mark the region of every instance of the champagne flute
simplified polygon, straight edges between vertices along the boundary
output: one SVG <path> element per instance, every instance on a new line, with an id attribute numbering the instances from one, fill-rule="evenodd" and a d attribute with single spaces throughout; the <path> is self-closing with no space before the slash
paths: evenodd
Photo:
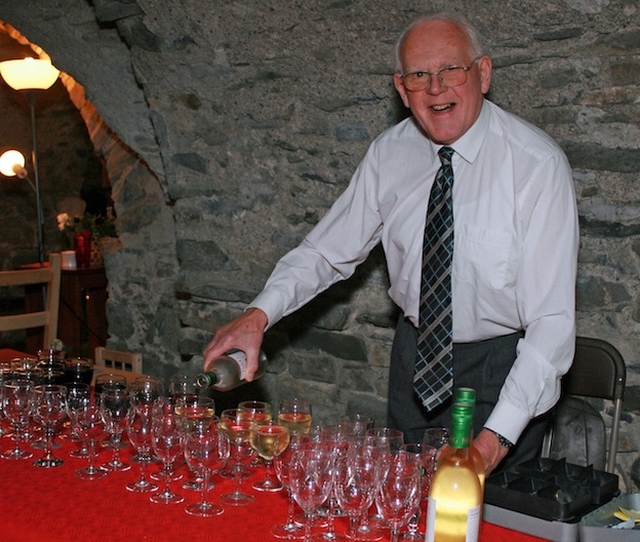
<path id="1" fill-rule="evenodd" d="M 251 445 L 257 452 L 260 457 L 265 460 L 265 478 L 261 481 L 254 483 L 252 487 L 258 491 L 269 492 L 275 492 L 280 491 L 283 487 L 282 483 L 274 478 L 273 469 L 273 458 L 283 452 L 289 444 L 290 436 L 288 428 L 272 420 L 263 424 L 253 423 L 251 431 L 250 440 Z"/>
<path id="2" fill-rule="evenodd" d="M 20 442 L 26 439 L 26 431 L 32 406 L 31 395 L 33 384 L 32 380 L 22 378 L 12 379 L 3 382 L 3 411 L 8 420 L 13 424 L 13 438 L 15 445 L 13 449 L 5 451 L 2 455 L 3 458 L 12 460 L 25 459 L 32 457 L 32 453 L 21 448 Z"/>
<path id="3" fill-rule="evenodd" d="M 242 480 L 242 474 L 243 466 L 251 462 L 256 455 L 255 451 L 251 445 L 251 430 L 253 423 L 246 415 L 246 413 L 237 409 L 225 409 L 220 416 L 220 426 L 227 436 L 230 448 L 228 463 L 231 463 L 234 474 L 234 488 L 233 492 L 220 495 L 220 500 L 224 503 L 233 506 L 239 506 L 251 504 L 255 500 L 253 496 L 242 492 L 240 488 Z"/>
<path id="4" fill-rule="evenodd" d="M 376 496 L 377 507 L 384 519 L 389 523 L 391 535 L 390 542 L 398 542 L 400 529 L 420 506 L 420 477 L 422 464 L 415 454 L 408 454 L 401 452 L 392 457 L 390 466 L 383 478 Z"/>
<path id="5" fill-rule="evenodd" d="M 33 401 L 32 414 L 35 421 L 39 423 L 43 428 L 45 437 L 44 456 L 34 461 L 34 466 L 47 468 L 60 466 L 64 463 L 62 459 L 54 457 L 52 450 L 52 442 L 55 425 L 65 417 L 66 411 L 66 388 L 62 385 L 45 384 L 34 387 L 32 397 Z"/>
<path id="6" fill-rule="evenodd" d="M 107 476 L 107 471 L 101 468 L 95 466 L 96 452 L 96 445 L 105 434 L 104 423 L 100 406 L 98 402 L 92 398 L 91 400 L 82 403 L 77 410 L 77 420 L 78 432 L 80 436 L 87 445 L 88 451 L 88 465 L 86 468 L 75 470 L 76 477 L 85 480 L 96 480 Z"/>
<path id="7" fill-rule="evenodd" d="M 219 429 L 217 424 L 211 424 L 204 429 L 195 431 L 187 435 L 184 448 L 186 461 L 193 469 L 201 473 L 203 480 L 201 502 L 188 505 L 185 510 L 188 514 L 200 517 L 212 517 L 222 514 L 224 509 L 208 500 L 209 490 L 209 480 L 212 474 L 223 466 L 229 455 L 229 442 L 225 434 Z"/>
<path id="8" fill-rule="evenodd" d="M 112 450 L 112 456 L 111 460 L 101 466 L 109 471 L 125 471 L 131 468 L 131 465 L 122 461 L 120 457 L 120 444 L 123 432 L 126 426 L 126 418 L 131 406 L 131 397 L 128 388 L 109 387 L 105 387 L 100 396 L 100 405 L 101 411 L 107 432 L 111 434 Z"/>
<path id="9" fill-rule="evenodd" d="M 170 483 L 172 479 L 172 465 L 182 450 L 180 423 L 171 401 L 160 398 L 154 404 L 152 408 L 152 447 L 155 453 L 162 461 L 164 466 L 163 470 L 164 488 L 160 493 L 153 495 L 150 499 L 153 503 L 164 504 L 177 504 L 184 501 L 184 497 L 173 492 L 170 488 Z"/>
<path id="10" fill-rule="evenodd" d="M 146 469 L 148 464 L 154 460 L 150 452 L 151 448 L 151 432 L 152 424 L 151 405 L 141 404 L 143 405 L 132 406 L 129 411 L 126 418 L 126 428 L 129 441 L 136 450 L 137 454 L 140 472 L 140 476 L 138 480 L 130 483 L 125 486 L 127 490 L 136 493 L 143 493 L 152 492 L 158 489 L 158 485 L 147 478 L 146 473 Z"/>
<path id="11" fill-rule="evenodd" d="M 295 435 L 299 433 L 307 433 L 311 425 L 312 417 L 311 405 L 309 401 L 293 397 L 295 398 L 284 399 L 280 401 L 278 411 L 278 422 L 282 425 L 287 426 L 290 435 Z"/>
<path id="12" fill-rule="evenodd" d="M 332 486 L 333 468 L 333 455 L 330 448 L 321 443 L 304 443 L 297 447 L 293 453 L 289 469 L 289 482 L 294 499 L 305 512 L 305 531 L 304 540 L 308 542 L 312 540 L 311 531 L 313 514 L 316 509 L 325 502 L 329 495 Z"/>

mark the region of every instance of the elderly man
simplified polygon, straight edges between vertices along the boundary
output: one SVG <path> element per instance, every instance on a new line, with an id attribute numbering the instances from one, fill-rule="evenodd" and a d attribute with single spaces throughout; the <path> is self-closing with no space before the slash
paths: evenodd
<path id="1" fill-rule="evenodd" d="M 233 347 L 246 351 L 249 362 L 248 379 L 252 377 L 263 333 L 285 315 L 292 313 L 338 280 L 348 278 L 379 242 L 384 247 L 391 284 L 389 295 L 403 312 L 396 331 L 389 380 L 389 425 L 402 429 L 409 441 L 420 440 L 426 427 L 448 425 L 453 387 L 468 386 L 477 389 L 475 441 L 489 473 L 509 454 L 512 463 L 535 455 L 545 428 L 541 417 L 559 398 L 559 380 L 571 364 L 574 346 L 574 299 L 578 238 L 577 214 L 570 168 L 562 151 L 546 134 L 484 99 L 490 87 L 492 65 L 474 28 L 460 16 L 445 13 L 419 18 L 408 27 L 398 41 L 395 86 L 412 116 L 387 130 L 373 142 L 347 188 L 303 242 L 279 261 L 264 289 L 240 317 L 219 329 L 205 351 L 205 369 L 216 356 Z"/>

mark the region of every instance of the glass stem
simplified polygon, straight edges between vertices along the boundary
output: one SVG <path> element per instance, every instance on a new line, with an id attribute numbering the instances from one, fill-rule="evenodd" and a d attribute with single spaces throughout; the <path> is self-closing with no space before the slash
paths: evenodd
<path id="1" fill-rule="evenodd" d="M 288 510 L 286 524 L 289 527 L 295 525 L 294 515 L 295 507 L 295 501 L 292 494 L 291 490 L 287 485 L 288 499 Z"/>
<path id="2" fill-rule="evenodd" d="M 112 444 L 113 448 L 112 453 L 112 465 L 120 465 L 120 447 L 121 433 L 114 433 L 112 436 Z"/>
<path id="3" fill-rule="evenodd" d="M 234 476 L 234 489 L 233 494 L 237 496 L 240 494 L 240 487 L 242 480 L 242 466 L 240 463 L 236 463 L 233 470 Z"/>
<path id="4" fill-rule="evenodd" d="M 202 474 L 203 484 L 202 488 L 201 497 L 203 507 L 206 507 L 208 503 L 207 501 L 209 492 L 209 483 L 210 473 L 208 468 L 204 468 Z"/>

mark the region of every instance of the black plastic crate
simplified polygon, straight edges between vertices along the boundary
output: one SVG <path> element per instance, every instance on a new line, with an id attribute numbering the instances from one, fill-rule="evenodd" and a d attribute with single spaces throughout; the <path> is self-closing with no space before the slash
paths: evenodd
<path id="1" fill-rule="evenodd" d="M 618 494 L 618 475 L 596 470 L 591 466 L 585 467 L 568 463 L 564 459 L 558 460 L 543 458 L 538 458 L 519 465 L 512 469 L 493 474 L 486 479 L 485 490 L 485 503 L 552 521 L 576 522 L 585 514 L 606 503 Z"/>

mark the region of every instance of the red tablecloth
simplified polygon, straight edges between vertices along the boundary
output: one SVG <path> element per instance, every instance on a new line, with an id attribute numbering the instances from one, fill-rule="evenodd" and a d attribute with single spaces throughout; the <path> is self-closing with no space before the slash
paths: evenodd
<path id="1" fill-rule="evenodd" d="M 171 487 L 185 496 L 185 501 L 177 505 L 160 505 L 149 502 L 149 495 L 130 493 L 124 485 L 138 478 L 139 471 L 136 463 L 130 471 L 110 474 L 99 481 L 82 481 L 74 476 L 74 471 L 87 465 L 87 460 L 70 458 L 67 453 L 77 445 L 64 439 L 62 448 L 55 451 L 55 455 L 65 460 L 61 467 L 47 469 L 35 467 L 32 461 L 42 455 L 42 451 L 33 449 L 34 459 L 11 461 L 0 458 L 0 540 L 10 542 L 120 542 L 124 541 L 147 542 L 172 542 L 180 540 L 191 542 L 256 542 L 277 540 L 270 534 L 271 526 L 286 521 L 287 501 L 284 492 L 267 494 L 254 491 L 249 486 L 265 473 L 258 469 L 253 476 L 243 482 L 243 490 L 255 495 L 255 503 L 249 506 L 239 507 L 226 506 L 223 514 L 214 518 L 198 518 L 185 514 L 184 507 L 199 500 L 200 494 L 180 489 L 181 482 L 174 482 Z M 541 539 L 483 522 L 480 538 L 481 542 L 540 542 Z M 232 482 L 215 476 L 216 487 L 212 491 L 214 501 L 219 494 L 231 491 Z M 0 349 L 0 363 L 22 354 L 12 350 Z M 12 441 L 7 436 L 0 438 L 0 453 L 13 446 Z M 98 458 L 99 463 L 108 460 L 110 451 L 102 450 Z M 343 533 L 347 522 L 341 518 L 337 520 L 337 530 Z M 133 452 L 130 447 L 122 451 L 123 459 L 128 460 Z M 151 472 L 160 468 L 156 465 L 149 468 Z"/>
<path id="2" fill-rule="evenodd" d="M 0 540 L 15 542 L 68 542 L 72 541 L 93 542 L 117 542 L 126 541 L 165 542 L 182 540 L 192 542 L 227 541 L 271 542 L 276 539 L 269 534 L 270 527 L 286 519 L 286 497 L 284 493 L 266 494 L 253 491 L 249 485 L 264 473 L 260 470 L 243 482 L 243 489 L 255 495 L 254 505 L 242 507 L 225 507 L 225 512 L 220 516 L 206 519 L 193 517 L 185 513 L 184 506 L 198 500 L 200 494 L 180 489 L 181 482 L 172 483 L 173 490 L 185 496 L 185 502 L 177 505 L 161 505 L 150 503 L 148 495 L 134 494 L 125 489 L 125 484 L 137 478 L 139 472 L 136 464 L 127 472 L 110 474 L 104 479 L 90 482 L 77 479 L 74 475 L 74 470 L 86 466 L 86 460 L 69 458 L 68 451 L 75 445 L 64 441 L 62 448 L 54 452 L 66 462 L 61 467 L 46 469 L 33 466 L 33 459 L 17 461 L 0 460 Z M 539 539 L 484 522 L 480 538 L 481 542 L 535 542 Z M 231 481 L 215 477 L 216 487 L 211 491 L 214 497 L 231 489 Z M 13 444 L 6 436 L 0 439 L 0 448 L 3 452 Z M 99 462 L 107 460 L 111 451 L 105 450 L 99 454 Z M 344 519 L 338 519 L 338 531 L 343 531 L 346 525 Z M 123 450 L 123 458 L 128 459 L 132 452 L 130 448 Z M 34 450 L 34 459 L 43 453 L 38 450 Z"/>

